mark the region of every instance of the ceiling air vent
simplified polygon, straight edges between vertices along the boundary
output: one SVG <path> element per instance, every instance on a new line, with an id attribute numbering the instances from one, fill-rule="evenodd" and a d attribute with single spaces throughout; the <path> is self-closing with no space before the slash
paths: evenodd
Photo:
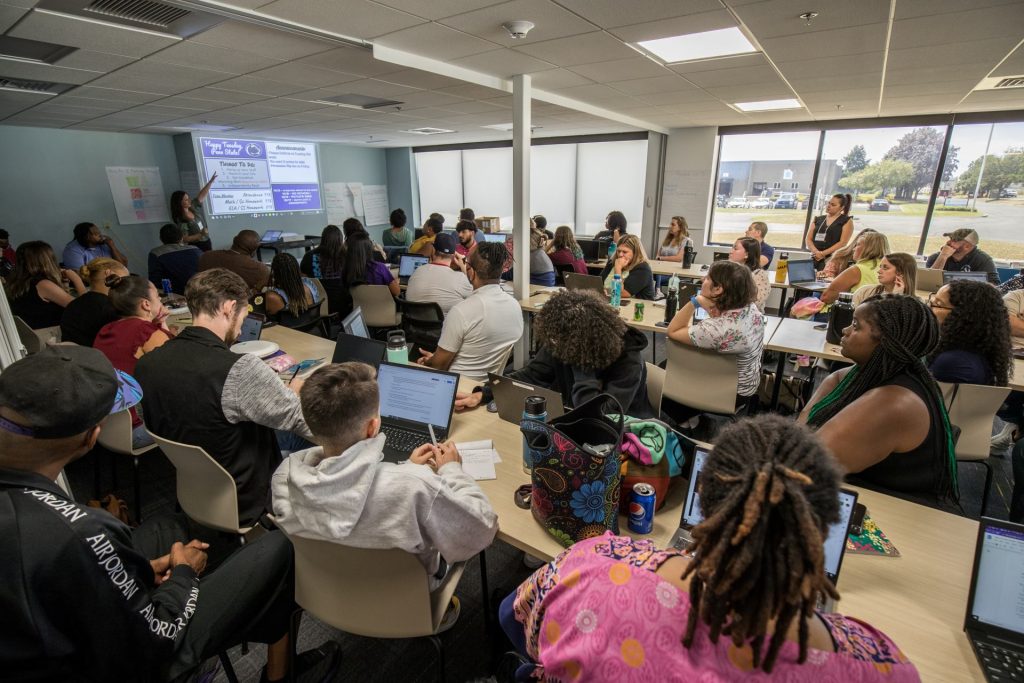
<path id="1" fill-rule="evenodd" d="M 973 90 L 1001 90 L 1019 88 L 1024 88 L 1024 75 L 1015 75 L 1013 76 L 1004 76 L 984 78 Z"/>
<path id="2" fill-rule="evenodd" d="M 318 101 L 346 107 L 360 109 L 377 109 L 385 107 L 402 105 L 404 102 L 356 94 L 345 94 L 326 98 Z"/>
<path id="3" fill-rule="evenodd" d="M 53 64 L 70 53 L 75 52 L 77 48 L 63 45 L 8 36 L 0 36 L 0 56 L 29 62 Z"/>
<path id="4" fill-rule="evenodd" d="M 38 81 L 0 76 L 0 89 L 8 91 L 25 92 L 49 96 L 56 95 L 71 89 L 74 85 L 42 81 Z"/>
<path id="5" fill-rule="evenodd" d="M 431 135 L 451 133 L 457 132 L 455 130 L 427 127 L 422 127 L 403 131 L 403 132 L 421 135 Z"/>
<path id="6" fill-rule="evenodd" d="M 36 8 L 125 27 L 140 29 L 186 38 L 209 28 L 223 21 L 221 17 L 205 12 L 191 10 L 152 0 L 41 0 Z"/>

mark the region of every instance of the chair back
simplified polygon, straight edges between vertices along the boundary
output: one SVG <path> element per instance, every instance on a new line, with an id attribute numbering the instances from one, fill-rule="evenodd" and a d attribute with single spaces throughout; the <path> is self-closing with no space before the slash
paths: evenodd
<path id="1" fill-rule="evenodd" d="M 327 316 L 330 312 L 329 308 L 328 295 L 327 291 L 323 284 L 319 278 L 312 278 L 314 284 L 317 290 L 320 301 L 320 317 Z"/>
<path id="2" fill-rule="evenodd" d="M 656 416 L 660 414 L 665 378 L 666 374 L 666 370 L 649 362 L 645 364 L 647 377 L 646 388 L 648 401 L 653 409 Z"/>
<path id="3" fill-rule="evenodd" d="M 42 342 L 40 338 L 36 333 L 23 319 L 18 316 L 13 315 L 18 336 L 28 355 L 32 355 L 39 352 L 42 347 Z"/>
<path id="4" fill-rule="evenodd" d="M 735 415 L 738 379 L 737 355 L 720 353 L 705 350 L 668 340 L 666 346 L 668 358 L 663 387 L 663 396 L 682 404 L 705 412 L 729 415 Z"/>
<path id="5" fill-rule="evenodd" d="M 514 349 L 515 343 L 513 341 L 502 353 L 495 363 L 493 367 L 489 368 L 486 372 L 502 375 Z"/>
<path id="6" fill-rule="evenodd" d="M 1004 283 L 1013 277 L 1021 273 L 1021 269 L 1016 268 L 1002 267 L 997 266 L 996 271 L 1000 284 Z"/>
<path id="7" fill-rule="evenodd" d="M 202 448 L 166 439 L 150 432 L 157 444 L 176 469 L 177 497 L 182 510 L 193 520 L 210 528 L 243 535 L 249 529 L 240 526 L 238 513 L 237 490 L 233 477 Z"/>
<path id="8" fill-rule="evenodd" d="M 443 327 L 444 315 L 442 310 L 436 302 L 417 302 L 409 301 L 404 298 L 396 299 L 401 316 L 402 326 L 408 343 L 433 351 L 435 350 Z"/>
<path id="9" fill-rule="evenodd" d="M 573 263 L 567 264 L 555 264 L 556 285 L 560 286 L 564 286 L 564 273 L 569 272 L 575 272 Z"/>
<path id="10" fill-rule="evenodd" d="M 388 286 L 363 284 L 351 288 L 351 294 L 354 306 L 361 307 L 366 326 L 380 328 L 392 328 L 401 324 L 401 319 L 397 309 L 397 305 Z"/>
<path id="11" fill-rule="evenodd" d="M 398 549 L 363 549 L 346 546 L 331 541 L 312 539 L 286 534 L 294 545 L 295 568 L 295 600 L 300 607 L 330 626 L 354 635 L 382 638 L 401 638 L 434 635 L 465 565 L 452 566 L 444 584 L 432 594 L 429 590 L 428 578 L 423 566 L 414 555 Z"/>
<path id="12" fill-rule="evenodd" d="M 124 410 L 109 415 L 103 425 L 97 441 L 106 449 L 115 453 L 126 455 L 136 456 L 155 448 L 156 444 L 151 444 L 138 449 L 133 448 L 133 433 L 131 410 Z"/>
<path id="13" fill-rule="evenodd" d="M 948 409 L 950 422 L 961 430 L 955 449 L 957 459 L 963 461 L 976 461 L 988 459 L 990 453 L 992 426 L 995 415 L 1010 392 L 1010 388 L 967 384 L 951 385 L 939 383 L 945 397 L 947 387 L 952 387 L 952 399 Z"/>

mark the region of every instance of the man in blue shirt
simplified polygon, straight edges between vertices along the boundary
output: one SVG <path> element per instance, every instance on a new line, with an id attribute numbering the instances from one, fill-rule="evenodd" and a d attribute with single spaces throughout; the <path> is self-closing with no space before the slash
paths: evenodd
<path id="1" fill-rule="evenodd" d="M 102 235 L 98 227 L 94 223 L 84 222 L 76 225 L 74 229 L 74 239 L 65 246 L 62 256 L 62 267 L 77 271 L 84 265 L 95 258 L 104 257 L 112 258 L 127 266 L 128 258 L 119 251 L 111 237 Z"/>
<path id="2" fill-rule="evenodd" d="M 761 267 L 766 269 L 772 260 L 775 251 L 774 247 L 767 244 L 764 240 L 768 230 L 766 223 L 759 221 L 754 221 L 748 228 L 745 233 L 745 237 L 750 237 L 758 241 L 761 253 L 760 262 Z"/>
<path id="3" fill-rule="evenodd" d="M 161 291 L 163 279 L 169 279 L 173 293 L 183 295 L 188 280 L 198 271 L 198 261 L 203 252 L 197 247 L 182 243 L 183 232 L 179 226 L 170 222 L 160 229 L 161 246 L 157 247 L 150 251 L 148 260 L 149 280 Z"/>

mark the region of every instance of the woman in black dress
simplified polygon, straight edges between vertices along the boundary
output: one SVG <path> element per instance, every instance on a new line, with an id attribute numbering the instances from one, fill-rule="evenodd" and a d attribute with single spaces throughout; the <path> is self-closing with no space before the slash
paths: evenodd
<path id="1" fill-rule="evenodd" d="M 805 240 L 805 244 L 810 252 L 813 260 L 815 269 L 820 270 L 824 267 L 830 255 L 835 251 L 843 247 L 849 242 L 854 230 L 854 220 L 849 214 L 852 204 L 852 198 L 850 194 L 836 194 L 831 197 L 826 207 L 826 211 L 824 215 L 816 217 L 809 228 Z"/>
<path id="2" fill-rule="evenodd" d="M 180 190 L 173 192 L 170 199 L 170 209 L 172 222 L 180 227 L 183 233 L 183 242 L 197 247 L 204 252 L 209 251 L 212 247 L 209 235 L 209 227 L 205 216 L 203 204 L 218 174 L 214 173 L 206 184 L 200 190 L 193 200 L 187 192 Z"/>

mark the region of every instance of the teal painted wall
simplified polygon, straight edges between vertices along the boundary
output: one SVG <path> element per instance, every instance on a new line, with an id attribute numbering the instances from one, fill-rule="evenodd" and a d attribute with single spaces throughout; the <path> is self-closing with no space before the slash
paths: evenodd
<path id="1" fill-rule="evenodd" d="M 421 225 L 422 220 L 419 214 L 418 186 L 416 179 L 413 153 L 410 147 L 386 149 L 386 154 L 389 196 L 389 201 L 392 208 L 402 208 L 406 213 L 408 220 L 407 227 L 413 228 Z"/>

